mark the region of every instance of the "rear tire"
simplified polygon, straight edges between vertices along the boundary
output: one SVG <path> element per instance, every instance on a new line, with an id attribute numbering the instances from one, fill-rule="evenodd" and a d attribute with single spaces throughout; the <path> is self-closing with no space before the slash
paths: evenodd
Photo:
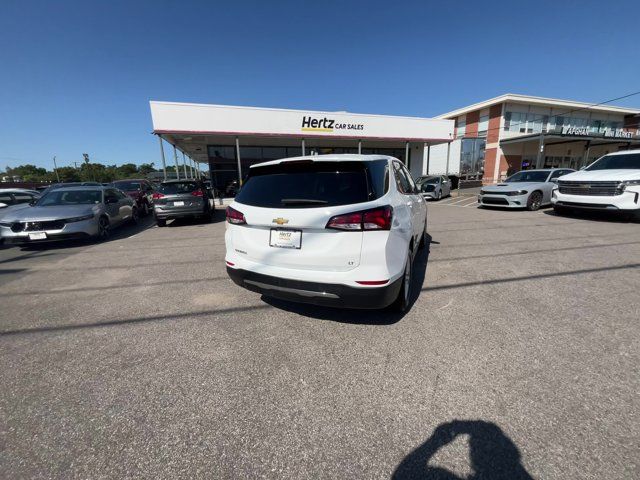
<path id="1" fill-rule="evenodd" d="M 442 191 L 441 189 L 438 193 L 437 199 L 438 201 L 442 199 Z"/>
<path id="2" fill-rule="evenodd" d="M 408 310 L 410 303 L 411 285 L 412 281 L 413 259 L 412 250 L 409 248 L 405 265 L 405 269 L 402 278 L 402 284 L 397 298 L 391 305 L 391 310 L 402 314 Z"/>
<path id="3" fill-rule="evenodd" d="M 156 223 L 158 227 L 165 227 L 166 225 L 166 220 L 162 219 L 156 219 Z"/>
<path id="4" fill-rule="evenodd" d="M 529 196 L 527 200 L 527 210 L 532 211 L 537 211 L 540 207 L 541 206 L 543 197 L 541 193 L 537 191 L 533 191 Z"/>
<path id="5" fill-rule="evenodd" d="M 423 230 L 422 234 L 418 248 L 421 250 L 425 247 L 426 243 L 427 227 L 427 217 L 425 217 L 425 221 Z"/>

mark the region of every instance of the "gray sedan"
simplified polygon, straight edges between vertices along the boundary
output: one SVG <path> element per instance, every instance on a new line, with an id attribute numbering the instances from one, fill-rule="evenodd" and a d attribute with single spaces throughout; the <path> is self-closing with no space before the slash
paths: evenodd
<path id="1" fill-rule="evenodd" d="M 158 227 L 165 227 L 167 220 L 182 218 L 198 218 L 210 221 L 213 210 L 213 199 L 211 191 L 201 182 L 197 180 L 173 180 L 163 182 L 153 195 L 154 214 Z"/>
<path id="2" fill-rule="evenodd" d="M 428 176 L 422 176 L 417 179 L 416 183 L 421 194 L 426 199 L 438 200 L 451 194 L 451 189 L 452 185 L 451 180 L 445 176 L 439 175 L 432 175 Z"/>
<path id="3" fill-rule="evenodd" d="M 138 222 L 138 212 L 131 198 L 117 189 L 98 186 L 79 186 L 77 187 L 51 189 L 38 200 L 26 208 L 9 212 L 0 219 L 0 237 L 7 243 L 24 243 L 93 237 L 97 239 L 104 239 L 108 237 L 112 228 L 129 221 Z"/>
<path id="4" fill-rule="evenodd" d="M 557 179 L 576 170 L 570 169 L 539 169 L 537 170 L 523 170 L 507 178 L 503 183 L 487 186 L 482 188 L 478 197 L 479 206 L 484 206 L 510 208 L 525 208 L 531 211 L 537 210 L 542 206 L 550 204 L 552 191 L 557 185 Z"/>

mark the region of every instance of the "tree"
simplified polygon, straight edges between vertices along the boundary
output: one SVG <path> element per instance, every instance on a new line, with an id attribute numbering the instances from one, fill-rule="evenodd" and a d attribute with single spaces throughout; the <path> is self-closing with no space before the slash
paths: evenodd
<path id="1" fill-rule="evenodd" d="M 141 176 L 145 176 L 152 172 L 155 172 L 156 170 L 154 167 L 154 163 L 142 163 L 138 168 L 138 170 Z"/>
<path id="2" fill-rule="evenodd" d="M 31 164 L 27 164 L 12 168 L 7 167 L 7 175 L 21 177 L 25 181 L 44 181 L 48 180 L 50 175 L 45 168 L 39 167 Z"/>
<path id="3" fill-rule="evenodd" d="M 61 182 L 76 182 L 80 181 L 80 174 L 76 168 L 70 167 L 59 167 L 57 170 Z"/>

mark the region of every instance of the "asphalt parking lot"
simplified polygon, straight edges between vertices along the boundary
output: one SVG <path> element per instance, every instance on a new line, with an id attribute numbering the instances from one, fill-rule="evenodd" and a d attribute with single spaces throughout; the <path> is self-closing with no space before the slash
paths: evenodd
<path id="1" fill-rule="evenodd" d="M 235 286 L 225 274 L 223 211 L 218 211 L 213 224 L 184 222 L 157 229 L 148 218 L 140 227 L 129 227 L 104 244 L 0 249 L 0 478 L 11 478 L 399 478 L 475 478 L 623 479 L 640 478 L 640 224 L 589 217 L 558 217 L 548 210 L 537 212 L 478 210 L 469 202 L 429 203 L 430 246 L 418 257 L 414 307 L 403 317 L 382 313 L 332 310 L 269 300 Z"/>

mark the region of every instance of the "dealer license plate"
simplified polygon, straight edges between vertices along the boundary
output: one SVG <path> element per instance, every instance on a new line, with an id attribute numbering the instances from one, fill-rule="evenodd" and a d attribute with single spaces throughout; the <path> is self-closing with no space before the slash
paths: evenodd
<path id="1" fill-rule="evenodd" d="M 174 201 L 173 204 L 173 206 L 184 206 L 184 201 Z"/>
<path id="2" fill-rule="evenodd" d="M 301 249 L 301 240 L 302 232 L 301 230 L 279 229 L 271 229 L 270 234 L 270 246 L 274 247 L 282 248 Z"/>
<path id="3" fill-rule="evenodd" d="M 29 233 L 29 239 L 32 240 L 42 240 L 47 238 L 47 234 L 44 232 L 38 232 L 34 233 Z"/>

